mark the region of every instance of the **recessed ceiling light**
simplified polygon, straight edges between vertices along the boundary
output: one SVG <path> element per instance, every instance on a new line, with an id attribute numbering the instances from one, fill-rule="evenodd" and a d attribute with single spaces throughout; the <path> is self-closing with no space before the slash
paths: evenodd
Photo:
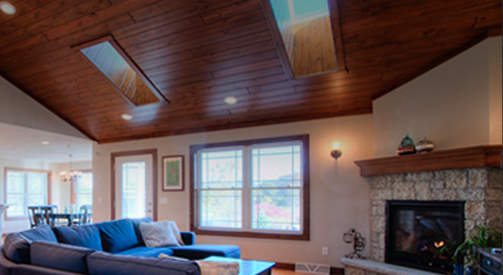
<path id="1" fill-rule="evenodd" d="M 128 120 L 132 120 L 133 116 L 129 114 L 122 114 L 121 117 L 122 119 L 130 121 Z"/>
<path id="2" fill-rule="evenodd" d="M 15 6 L 10 3 L 6 1 L 0 1 L 0 10 L 6 14 L 10 15 L 14 15 L 16 13 L 16 9 Z"/>
<path id="3" fill-rule="evenodd" d="M 41 143 L 44 145 L 48 145 L 51 143 L 48 141 L 42 141 Z"/>
<path id="4" fill-rule="evenodd" d="M 225 103 L 226 103 L 230 105 L 232 105 L 237 103 L 237 101 L 236 97 L 232 96 L 228 96 L 230 97 L 227 97 L 224 99 Z"/>

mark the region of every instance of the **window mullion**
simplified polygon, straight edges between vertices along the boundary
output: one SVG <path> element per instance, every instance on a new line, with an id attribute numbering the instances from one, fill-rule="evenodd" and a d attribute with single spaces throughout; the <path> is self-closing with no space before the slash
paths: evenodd
<path id="1" fill-rule="evenodd" d="M 252 176 L 251 169 L 252 171 L 251 165 L 252 167 L 251 156 L 251 151 L 250 147 L 243 147 L 243 176 L 242 207 L 242 211 L 243 219 L 242 228 L 248 231 L 251 227 L 251 215 L 252 217 L 251 211 L 252 207 L 251 192 L 251 180 Z"/>

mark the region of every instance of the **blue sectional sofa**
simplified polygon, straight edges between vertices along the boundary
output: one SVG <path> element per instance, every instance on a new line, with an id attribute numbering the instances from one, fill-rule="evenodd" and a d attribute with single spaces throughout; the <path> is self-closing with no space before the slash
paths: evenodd
<path id="1" fill-rule="evenodd" d="M 5 238 L 0 259 L 0 275 L 49 274 L 133 275 L 137 274 L 160 275 L 201 275 L 198 265 L 192 260 L 201 259 L 211 256 L 218 256 L 240 258 L 240 247 L 229 245 L 199 245 L 195 243 L 195 234 L 191 232 L 181 232 L 184 246 L 168 247 L 146 247 L 139 231 L 139 223 L 153 221 L 149 218 L 141 219 L 124 219 L 96 224 L 71 227 L 56 227 L 42 226 L 22 232 L 8 234 Z M 191 261 L 184 261 L 173 259 L 158 259 L 160 253 L 188 259 Z"/>

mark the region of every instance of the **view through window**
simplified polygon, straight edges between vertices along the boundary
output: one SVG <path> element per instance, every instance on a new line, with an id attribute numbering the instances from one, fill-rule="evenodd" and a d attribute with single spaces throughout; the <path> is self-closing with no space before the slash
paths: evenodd
<path id="1" fill-rule="evenodd" d="M 305 211 L 303 201 L 309 199 L 304 196 L 305 188 L 309 187 L 304 176 L 306 166 L 304 162 L 307 145 L 300 138 L 286 141 L 254 142 L 247 141 L 240 145 L 238 141 L 230 146 L 213 146 L 193 150 L 194 172 L 195 223 L 198 229 L 205 230 L 233 232 L 247 232 L 301 235 L 304 229 L 303 218 Z"/>
<path id="2" fill-rule="evenodd" d="M 25 217 L 28 216 L 28 206 L 37 205 L 45 205 L 49 204 L 48 192 L 49 176 L 49 171 L 41 171 L 18 169 L 6 168 L 6 202 L 9 206 L 7 212 L 7 218 Z"/>

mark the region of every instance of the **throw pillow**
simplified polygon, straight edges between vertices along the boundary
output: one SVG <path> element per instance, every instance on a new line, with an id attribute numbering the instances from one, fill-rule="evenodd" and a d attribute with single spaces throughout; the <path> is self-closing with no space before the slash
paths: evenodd
<path id="1" fill-rule="evenodd" d="M 172 231 L 172 232 L 175 236 L 177 240 L 180 245 L 184 245 L 184 243 L 182 239 L 181 233 L 175 221 L 169 221 L 168 223 Z"/>
<path id="2" fill-rule="evenodd" d="M 170 226 L 169 221 L 160 221 L 162 222 L 140 223 L 139 227 L 141 234 L 146 246 L 149 247 L 176 246 L 180 245 L 177 239 Z"/>

